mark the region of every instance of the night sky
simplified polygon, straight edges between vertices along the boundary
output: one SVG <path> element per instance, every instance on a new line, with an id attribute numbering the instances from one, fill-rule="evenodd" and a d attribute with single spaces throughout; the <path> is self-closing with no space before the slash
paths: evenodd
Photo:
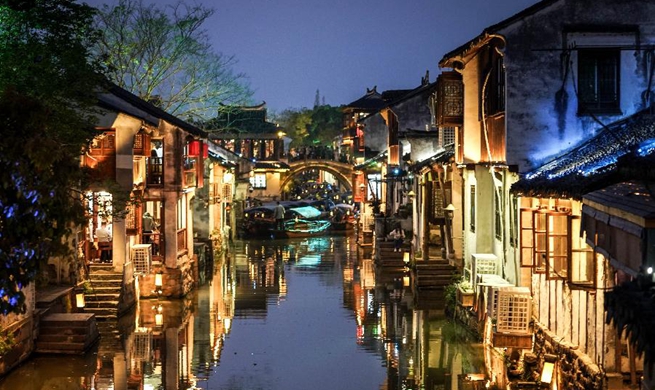
<path id="1" fill-rule="evenodd" d="M 375 85 L 379 92 L 390 89 L 411 89 L 418 86 L 426 71 L 430 71 L 430 81 L 434 81 L 439 71 L 437 64 L 443 55 L 478 35 L 486 27 L 497 23 L 538 2 L 537 0 L 404 0 L 206 0 L 199 2 L 217 10 L 207 27 L 216 51 L 235 56 L 238 61 L 233 71 L 246 74 L 254 91 L 256 103 L 266 102 L 270 112 L 279 112 L 287 108 L 313 107 L 317 89 L 325 103 L 336 106 L 354 101 Z M 92 6 L 115 2 L 107 0 L 85 0 Z"/>

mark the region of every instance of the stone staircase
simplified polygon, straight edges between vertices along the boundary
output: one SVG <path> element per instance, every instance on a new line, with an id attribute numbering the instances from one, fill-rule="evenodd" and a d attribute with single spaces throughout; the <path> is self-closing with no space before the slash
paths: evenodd
<path id="1" fill-rule="evenodd" d="M 394 245 L 393 241 L 386 241 L 383 239 L 376 240 L 375 257 L 376 265 L 386 269 L 404 269 L 405 265 L 403 258 L 404 252 L 410 251 L 410 247 L 408 243 L 404 243 L 400 252 L 394 252 Z"/>
<path id="2" fill-rule="evenodd" d="M 90 289 L 85 294 L 85 302 L 86 300 L 85 312 L 95 314 L 97 319 L 102 320 L 116 320 L 118 317 L 118 308 L 120 296 L 122 288 L 123 273 L 114 271 L 113 266 L 109 264 L 91 264 L 89 273 Z"/>
<path id="3" fill-rule="evenodd" d="M 456 271 L 455 267 L 449 264 L 447 260 L 440 258 L 424 261 L 417 261 L 414 266 L 415 287 L 419 290 L 442 290 L 453 282 L 453 275 Z"/>
<path id="4" fill-rule="evenodd" d="M 46 315 L 40 320 L 39 333 L 36 344 L 35 352 L 40 353 L 73 354 L 82 354 L 95 344 L 99 337 L 99 333 L 94 315 L 89 313 L 55 313 Z"/>
<path id="5" fill-rule="evenodd" d="M 413 273 L 413 287 L 415 295 L 415 303 L 417 309 L 443 309 L 445 306 L 445 291 L 447 286 L 453 283 L 453 278 L 457 270 L 454 266 L 450 265 L 447 260 L 440 258 L 432 258 L 427 261 L 418 261 L 414 264 Z"/>

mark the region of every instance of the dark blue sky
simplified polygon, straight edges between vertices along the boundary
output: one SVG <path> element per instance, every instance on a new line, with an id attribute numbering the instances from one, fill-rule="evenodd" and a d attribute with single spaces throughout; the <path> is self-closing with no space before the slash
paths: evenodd
<path id="1" fill-rule="evenodd" d="M 377 86 L 378 91 L 393 89 L 410 89 L 418 86 L 426 71 L 430 70 L 430 81 L 434 81 L 439 71 L 437 64 L 443 55 L 476 36 L 486 27 L 501 21 L 534 4 L 537 0 L 253 0 L 206 0 L 198 2 L 217 10 L 207 28 L 216 51 L 235 56 L 238 62 L 233 70 L 248 75 L 257 102 L 265 101 L 270 111 L 278 112 L 287 108 L 313 107 L 317 88 L 327 104 L 338 105 L 350 103 L 364 94 L 367 88 Z M 86 0 L 90 4 L 113 3 L 113 0 Z"/>

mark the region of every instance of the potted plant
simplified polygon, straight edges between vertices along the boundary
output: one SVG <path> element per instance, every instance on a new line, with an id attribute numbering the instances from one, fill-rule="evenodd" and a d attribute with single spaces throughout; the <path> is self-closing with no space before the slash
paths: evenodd
<path id="1" fill-rule="evenodd" d="M 463 280 L 457 286 L 457 300 L 460 305 L 464 307 L 472 307 L 474 302 L 474 291 L 469 281 Z"/>

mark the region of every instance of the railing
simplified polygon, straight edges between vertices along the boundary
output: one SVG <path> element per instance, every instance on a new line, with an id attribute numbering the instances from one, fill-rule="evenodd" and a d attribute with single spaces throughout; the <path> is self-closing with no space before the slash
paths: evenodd
<path id="1" fill-rule="evenodd" d="M 151 253 L 154 259 L 156 259 L 162 255 L 161 236 L 159 231 L 153 232 L 144 232 L 142 235 L 142 244 L 151 244 Z"/>

